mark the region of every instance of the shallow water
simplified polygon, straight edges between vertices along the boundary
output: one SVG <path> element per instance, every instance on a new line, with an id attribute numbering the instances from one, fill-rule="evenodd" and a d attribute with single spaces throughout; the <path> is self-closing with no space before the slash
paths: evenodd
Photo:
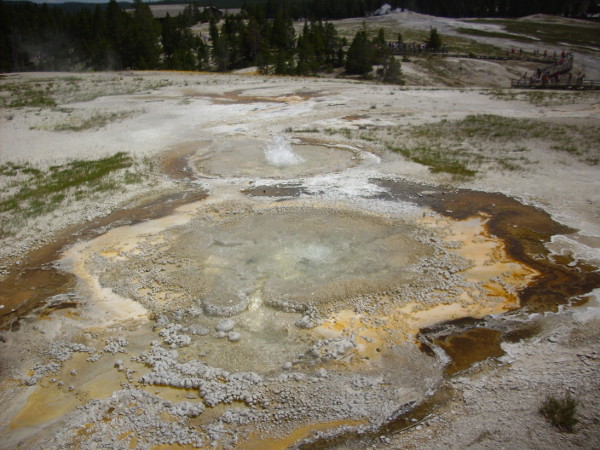
<path id="1" fill-rule="evenodd" d="M 209 144 L 199 143 L 194 155 L 190 159 L 190 165 L 195 173 L 201 176 L 214 177 L 227 177 L 272 178 L 279 179 L 313 175 L 318 173 L 339 172 L 356 165 L 360 162 L 358 152 L 345 148 L 330 147 L 322 145 L 301 144 L 291 143 L 284 137 L 280 136 L 271 141 L 247 137 L 235 137 Z"/>
<path id="2" fill-rule="evenodd" d="M 209 300 L 226 297 L 259 296 L 264 301 L 289 298 L 304 303 L 321 299 L 333 285 L 343 285 L 349 290 L 346 295 L 352 295 L 353 286 L 370 280 L 383 282 L 397 277 L 404 268 L 423 254 L 424 247 L 409 236 L 409 227 L 400 223 L 389 222 L 367 215 L 309 208 L 269 210 L 256 214 L 194 224 L 177 238 L 167 252 L 185 258 L 198 267 L 197 275 L 202 278 Z"/>

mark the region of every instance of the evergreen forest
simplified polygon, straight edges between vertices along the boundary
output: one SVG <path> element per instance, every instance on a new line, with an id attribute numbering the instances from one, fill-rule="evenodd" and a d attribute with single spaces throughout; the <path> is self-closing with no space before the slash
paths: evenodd
<path id="1" fill-rule="evenodd" d="M 28 2 L 15 2 L 0 0 L 0 72 L 30 71 L 115 70 L 131 69 L 204 70 L 226 71 L 255 66 L 262 73 L 309 75 L 342 67 L 350 74 L 367 75 L 376 64 L 384 68 L 378 73 L 388 82 L 401 82 L 399 63 L 390 55 L 382 29 L 375 39 L 369 39 L 365 29 L 358 31 L 350 42 L 340 37 L 335 27 L 329 20 L 370 15 L 382 5 L 382 0 L 249 0 L 237 3 L 241 12 L 220 17 L 200 1 L 190 3 L 181 14 L 159 20 L 154 18 L 147 3 L 136 0 L 127 11 L 115 0 L 108 3 L 76 8 L 71 3 L 68 8 Z M 442 16 L 458 16 L 513 17 L 535 13 L 545 13 L 572 16 L 594 13 L 598 6 L 583 0 L 531 0 L 527 2 L 512 0 L 388 0 L 389 6 Z M 209 31 L 205 36 L 192 32 L 192 26 L 200 22 L 208 24 Z M 235 0 L 215 0 L 212 5 L 236 6 Z M 294 30 L 294 20 L 304 24 L 300 32 Z"/>

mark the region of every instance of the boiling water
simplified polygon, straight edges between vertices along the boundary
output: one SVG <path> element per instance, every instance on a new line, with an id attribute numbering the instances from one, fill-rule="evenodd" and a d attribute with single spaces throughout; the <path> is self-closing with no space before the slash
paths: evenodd
<path id="1" fill-rule="evenodd" d="M 282 168 L 297 164 L 304 161 L 304 159 L 294 152 L 288 140 L 282 135 L 275 135 L 270 143 L 265 147 L 264 152 L 267 163 L 277 167 Z"/>

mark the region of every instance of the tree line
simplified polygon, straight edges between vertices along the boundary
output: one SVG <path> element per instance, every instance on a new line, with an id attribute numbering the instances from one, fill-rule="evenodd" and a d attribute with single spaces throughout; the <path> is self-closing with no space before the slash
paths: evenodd
<path id="1" fill-rule="evenodd" d="M 269 17 L 273 17 L 276 11 L 281 8 L 289 10 L 294 19 L 309 18 L 325 20 L 359 17 L 371 14 L 385 3 L 389 4 L 394 10 L 398 8 L 431 15 L 449 17 L 504 17 L 511 18 L 543 13 L 547 14 L 577 17 L 600 13 L 600 6 L 597 1 L 581 0 L 430 0 L 329 0 L 325 1 L 317 0 L 246 0 L 243 5 L 244 10 L 260 7 L 264 8 Z"/>
<path id="2" fill-rule="evenodd" d="M 114 0 L 106 4 L 74 11 L 31 2 L 7 2 L 0 0 L 0 71 L 63 70 L 111 70 L 134 69 L 213 70 L 226 71 L 255 66 L 263 73 L 308 75 L 344 67 L 347 73 L 366 76 L 375 64 L 381 66 L 380 76 L 387 81 L 398 82 L 401 78 L 399 64 L 386 48 L 382 30 L 375 39 L 369 39 L 366 29 L 358 31 L 350 43 L 341 37 L 329 19 L 369 14 L 381 5 L 381 0 L 245 0 L 240 14 L 226 15 L 223 20 L 209 8 L 202 9 L 192 1 L 180 15 L 159 21 L 154 18 L 148 5 L 141 0 L 134 0 L 132 11 L 127 12 Z M 412 9 L 435 14 L 458 15 L 495 15 L 502 11 L 530 13 L 534 4 L 537 12 L 557 12 L 570 6 L 576 10 L 584 0 L 546 0 L 542 3 L 534 0 L 528 2 L 508 0 L 388 0 L 391 7 Z M 200 36 L 192 32 L 191 27 L 199 22 L 209 22 L 209 36 Z M 296 34 L 294 20 L 304 19 L 304 27 Z"/>
<path id="3" fill-rule="evenodd" d="M 160 22 L 154 18 L 148 5 L 140 0 L 135 0 L 131 13 L 123 10 L 115 0 L 111 0 L 105 7 L 97 5 L 94 10 L 83 8 L 73 13 L 53 7 L 26 2 L 12 3 L 0 1 L 0 71 L 63 70 L 118 70 L 129 69 L 208 70 L 227 71 L 254 66 L 263 74 L 309 75 L 344 67 L 348 73 L 366 76 L 376 63 L 385 66 L 381 76 L 388 82 L 401 82 L 400 66 L 387 50 L 382 29 L 377 39 L 369 40 L 365 29 L 361 30 L 350 43 L 339 36 L 336 27 L 330 22 L 316 19 L 306 20 L 300 32 L 296 33 L 290 9 L 276 8 L 271 18 L 269 9 L 258 4 L 240 14 L 225 15 L 222 21 L 208 8 L 202 10 L 192 3 L 177 17 L 168 16 Z M 200 21 L 209 23 L 209 36 L 200 36 L 192 32 L 191 27 Z"/>
<path id="4" fill-rule="evenodd" d="M 58 70 L 89 69 L 95 70 L 132 68 L 141 69 L 154 69 L 160 67 L 161 51 L 159 40 L 161 33 L 161 26 L 154 18 L 148 6 L 139 0 L 134 3 L 133 13 L 127 13 L 113 0 L 104 7 L 99 5 L 93 10 L 83 8 L 75 12 L 65 12 L 60 8 L 26 2 L 11 3 L 0 1 L 0 71 Z"/>

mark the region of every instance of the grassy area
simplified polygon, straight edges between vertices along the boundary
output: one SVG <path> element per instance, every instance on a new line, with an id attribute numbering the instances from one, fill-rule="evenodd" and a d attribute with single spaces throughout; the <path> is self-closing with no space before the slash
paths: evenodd
<path id="1" fill-rule="evenodd" d="M 600 47 L 600 27 L 583 22 L 579 25 L 517 20 L 491 19 L 478 19 L 473 22 L 480 23 L 497 24 L 502 25 L 507 32 L 530 36 L 542 43 L 556 44 L 569 46 Z"/>
<path id="2" fill-rule="evenodd" d="M 489 37 L 494 38 L 509 39 L 514 41 L 525 42 L 536 42 L 536 39 L 525 36 L 517 35 L 508 33 L 498 32 L 493 32 L 484 30 L 469 28 L 460 27 L 458 30 L 460 33 L 478 37 Z"/>
<path id="3" fill-rule="evenodd" d="M 588 165 L 598 165 L 600 161 L 600 139 L 597 128 L 589 127 L 553 124 L 542 121 L 519 119 L 487 114 L 485 115 L 469 115 L 464 119 L 456 121 L 443 120 L 435 124 L 412 127 L 400 132 L 400 136 L 409 138 L 404 145 L 391 144 L 390 148 L 401 153 L 414 161 L 428 165 L 435 172 L 447 172 L 452 174 L 473 175 L 478 167 L 491 165 L 502 170 L 517 170 L 524 169 L 528 162 L 524 154 L 527 150 L 527 142 L 532 140 L 548 142 L 548 149 L 569 153 Z"/>
<path id="4" fill-rule="evenodd" d="M 289 127 L 285 129 L 286 134 L 287 133 L 317 133 L 320 131 L 316 128 L 304 128 L 294 129 L 290 127 Z"/>
<path id="5" fill-rule="evenodd" d="M 396 147 L 388 144 L 388 149 L 399 153 L 411 160 L 420 164 L 428 166 L 431 172 L 436 173 L 447 173 L 459 178 L 471 177 L 476 175 L 477 171 L 468 167 L 470 163 L 476 160 L 481 160 L 481 155 L 466 153 L 460 149 L 448 149 L 433 145 L 421 145 Z M 462 161 L 466 156 L 469 160 L 468 162 Z"/>
<path id="6" fill-rule="evenodd" d="M 121 152 L 109 157 L 87 161 L 75 161 L 43 170 L 26 163 L 20 164 L 9 162 L 0 165 L 0 237 L 12 234 L 30 218 L 50 213 L 62 205 L 87 198 L 92 198 L 96 195 L 118 191 L 126 184 L 140 183 L 144 180 L 143 171 L 147 169 L 138 164 L 126 153 Z"/>
<path id="7" fill-rule="evenodd" d="M 88 117 L 72 117 L 62 122 L 46 127 L 35 127 L 38 129 L 47 129 L 51 131 L 70 131 L 74 132 L 102 128 L 109 124 L 132 116 L 133 111 L 123 111 L 119 112 L 98 112 Z"/>
<path id="8" fill-rule="evenodd" d="M 5 82 L 0 82 L 0 107 L 15 108 L 31 107 L 42 108 L 53 108 L 60 104 L 90 101 L 102 96 L 117 95 L 127 95 L 137 93 L 149 92 L 173 84 L 168 80 L 160 80 L 146 79 L 142 77 L 126 77 L 118 76 L 108 77 L 100 75 L 96 78 L 60 77 L 49 79 L 39 79 Z"/>
<path id="9" fill-rule="evenodd" d="M 506 171 L 515 171 L 526 170 L 532 162 L 528 159 L 529 147 L 533 144 L 546 146 L 549 151 L 558 151 L 571 155 L 587 165 L 600 165 L 600 135 L 597 128 L 556 124 L 539 120 L 517 119 L 494 115 L 481 114 L 468 116 L 461 120 L 442 120 L 436 123 L 412 126 L 374 127 L 366 131 L 346 128 L 335 130 L 330 128 L 323 131 L 329 134 L 340 134 L 349 139 L 362 141 L 366 143 L 384 145 L 387 149 L 401 154 L 409 160 L 428 166 L 431 172 L 449 174 L 457 178 L 470 178 L 487 169 Z"/>
<path id="10" fill-rule="evenodd" d="M 56 102 L 53 96 L 54 90 L 52 84 L 37 83 L 8 83 L 0 85 L 0 106 L 13 108 L 28 107 L 52 107 L 56 106 Z"/>
<path id="11" fill-rule="evenodd" d="M 464 87 L 466 84 L 462 77 L 462 65 L 449 60 L 445 58 L 432 56 L 428 57 L 414 58 L 412 62 L 414 66 L 419 67 L 423 70 L 426 71 L 430 78 L 436 84 L 451 87 Z"/>
<path id="12" fill-rule="evenodd" d="M 376 37 L 380 28 L 383 28 L 386 40 L 393 41 L 397 39 L 399 32 L 404 42 L 416 42 L 420 43 L 426 41 L 429 35 L 429 30 L 421 30 L 411 29 L 409 24 L 405 26 L 399 26 L 396 20 L 392 17 L 388 18 L 379 18 L 377 22 L 371 23 L 367 22 L 367 34 L 371 39 Z M 442 41 L 449 52 L 458 53 L 473 54 L 483 56 L 494 56 L 503 54 L 503 49 L 490 44 L 481 43 L 476 40 L 465 37 L 446 35 L 441 35 Z M 343 20 L 334 22 L 340 36 L 345 37 L 350 43 L 354 36 L 359 30 L 363 29 L 363 22 L 356 20 Z M 296 31 L 301 32 L 301 23 Z"/>
<path id="13" fill-rule="evenodd" d="M 442 38 L 444 44 L 450 53 L 469 54 L 480 56 L 499 56 L 503 55 L 505 51 L 503 48 L 488 44 L 479 42 L 475 39 L 472 39 L 455 36 L 443 35 Z"/>
<path id="14" fill-rule="evenodd" d="M 392 132 L 394 139 L 386 143 L 387 148 L 398 153 L 415 162 L 426 165 L 434 173 L 447 173 L 459 178 L 466 178 L 475 176 L 482 167 L 492 166 L 498 169 L 513 171 L 523 169 L 524 165 L 528 162 L 525 156 L 508 146 L 503 152 L 490 155 L 485 148 L 485 140 L 491 136 L 498 136 L 498 132 L 493 130 L 493 124 L 484 116 L 469 116 L 461 121 L 453 121 L 443 120 L 435 124 L 422 125 L 409 127 L 400 127 Z"/>

